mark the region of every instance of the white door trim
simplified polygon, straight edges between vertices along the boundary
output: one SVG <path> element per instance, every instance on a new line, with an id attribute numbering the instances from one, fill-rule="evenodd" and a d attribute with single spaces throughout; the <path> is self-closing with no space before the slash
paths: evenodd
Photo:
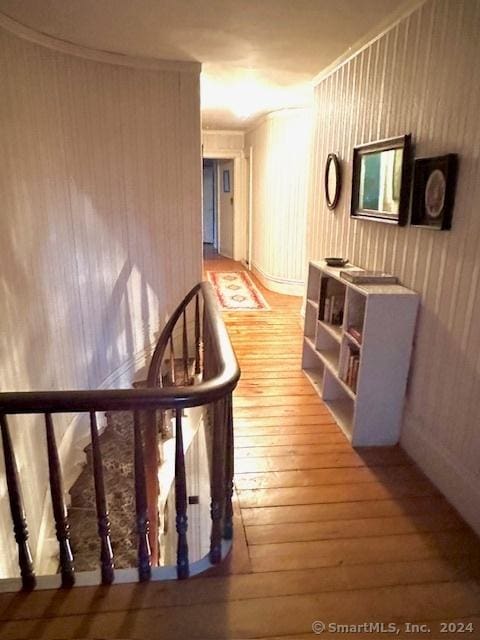
<path id="1" fill-rule="evenodd" d="M 246 254 L 245 232 L 246 228 L 246 206 L 245 163 L 243 150 L 223 150 L 225 151 L 204 152 L 203 158 L 207 159 L 224 160 L 233 160 L 234 164 L 233 189 L 233 215 L 234 219 L 233 230 L 233 244 L 234 252 L 233 259 L 237 261 L 246 260 Z M 217 229 L 219 238 L 219 228 L 220 222 L 218 221 Z"/>

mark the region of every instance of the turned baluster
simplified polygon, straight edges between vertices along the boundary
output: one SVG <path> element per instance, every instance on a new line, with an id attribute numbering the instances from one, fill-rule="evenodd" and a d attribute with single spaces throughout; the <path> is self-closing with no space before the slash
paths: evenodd
<path id="1" fill-rule="evenodd" d="M 98 528 L 98 534 L 101 542 L 100 561 L 102 581 L 103 584 L 111 584 L 114 579 L 114 561 L 110 535 L 110 522 L 106 497 L 104 478 L 102 457 L 99 440 L 96 413 L 92 410 L 90 413 L 90 425 L 95 493 Z"/>
<path id="2" fill-rule="evenodd" d="M 170 336 L 170 371 L 171 385 L 174 386 L 176 385 L 175 357 L 174 348 L 173 336 Z"/>
<path id="3" fill-rule="evenodd" d="M 141 412 L 142 422 L 145 425 L 143 434 L 144 438 L 144 449 L 147 498 L 149 529 L 149 540 L 152 566 L 157 566 L 159 563 L 159 548 L 158 539 L 159 533 L 158 510 L 159 491 L 158 472 L 160 464 L 159 447 L 159 434 L 156 411 L 147 410 Z M 162 428 L 163 430 L 164 412 L 161 412 Z"/>
<path id="4" fill-rule="evenodd" d="M 195 374 L 197 375 L 201 373 L 201 363 L 200 361 L 201 353 L 200 322 L 199 296 L 198 293 L 195 297 Z"/>
<path id="5" fill-rule="evenodd" d="M 139 580 L 142 582 L 150 580 L 151 574 L 151 556 L 149 540 L 149 526 L 147 496 L 145 471 L 143 439 L 139 411 L 134 411 L 134 462 L 135 484 L 136 514 L 138 545 L 138 566 Z"/>
<path id="6" fill-rule="evenodd" d="M 231 540 L 233 536 L 233 507 L 232 503 L 233 491 L 234 461 L 234 445 L 233 424 L 232 401 L 232 394 L 230 393 L 226 398 L 226 434 L 225 457 L 225 514 L 223 536 L 226 540 Z"/>
<path id="7" fill-rule="evenodd" d="M 209 380 L 213 376 L 212 355 L 212 343 L 210 335 L 209 325 L 205 314 L 204 312 L 203 323 L 203 380 Z"/>
<path id="8" fill-rule="evenodd" d="M 188 337 L 187 324 L 186 311 L 184 308 L 183 313 L 183 321 L 182 342 L 183 368 L 184 380 L 183 384 L 188 386 L 189 382 L 189 352 Z"/>
<path id="9" fill-rule="evenodd" d="M 9 497 L 10 508 L 13 524 L 14 533 L 18 548 L 18 560 L 22 582 L 23 590 L 31 590 L 35 588 L 36 584 L 36 579 L 33 567 L 32 557 L 28 542 L 29 537 L 25 513 L 22 499 L 21 490 L 16 461 L 14 453 L 7 420 L 6 416 L 2 413 L 0 420 L 3 448 L 5 463 L 6 478 Z"/>
<path id="10" fill-rule="evenodd" d="M 210 509 L 212 524 L 210 550 L 210 562 L 214 564 L 221 562 L 222 528 L 222 522 L 225 499 L 225 460 L 224 458 L 225 446 L 226 403 L 224 398 L 214 403 L 213 420 L 212 474 L 211 481 L 211 505 Z"/>
<path id="11" fill-rule="evenodd" d="M 75 582 L 75 574 L 74 563 L 70 543 L 70 536 L 67 510 L 64 495 L 63 482 L 60 463 L 51 413 L 45 413 L 45 422 L 48 460 L 50 491 L 56 530 L 56 535 L 59 545 L 59 551 L 61 578 L 62 587 L 68 588 L 73 586 Z"/>
<path id="12" fill-rule="evenodd" d="M 187 506 L 187 493 L 185 463 L 183 444 L 182 419 L 181 410 L 176 410 L 176 431 L 175 454 L 175 495 L 176 517 L 176 529 L 178 534 L 177 551 L 177 578 L 182 579 L 189 577 L 189 564 L 187 534 L 188 527 Z"/>

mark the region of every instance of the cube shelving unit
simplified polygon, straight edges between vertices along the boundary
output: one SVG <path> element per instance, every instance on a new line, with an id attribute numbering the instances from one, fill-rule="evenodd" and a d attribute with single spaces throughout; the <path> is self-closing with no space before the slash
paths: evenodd
<path id="1" fill-rule="evenodd" d="M 398 442 L 419 301 L 418 294 L 398 284 L 353 284 L 342 278 L 339 273 L 344 270 L 361 270 L 355 267 L 332 268 L 321 262 L 310 262 L 306 298 L 302 366 L 306 374 L 339 425 L 354 446 L 388 446 Z"/>

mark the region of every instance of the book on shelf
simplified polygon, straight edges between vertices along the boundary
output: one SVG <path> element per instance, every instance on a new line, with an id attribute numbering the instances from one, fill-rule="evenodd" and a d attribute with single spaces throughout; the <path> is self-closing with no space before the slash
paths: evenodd
<path id="1" fill-rule="evenodd" d="M 330 316 L 330 298 L 326 298 L 324 302 L 324 310 L 323 321 L 325 322 L 329 322 Z"/>
<path id="2" fill-rule="evenodd" d="M 340 276 L 345 280 L 354 284 L 394 284 L 398 283 L 398 279 L 396 276 L 380 271 L 357 270 L 340 271 Z"/>
<path id="3" fill-rule="evenodd" d="M 347 332 L 350 336 L 360 344 L 362 343 L 362 331 L 355 327 L 352 326 L 348 327 Z"/>
<path id="4" fill-rule="evenodd" d="M 323 321 L 329 324 L 336 325 L 341 325 L 343 322 L 343 316 L 345 300 L 345 295 L 332 295 L 325 298 L 324 302 L 324 306 Z"/>
<path id="5" fill-rule="evenodd" d="M 344 382 L 355 392 L 356 392 L 360 358 L 360 351 L 353 345 L 348 344 L 347 346 L 348 352 L 344 361 L 344 365 L 341 377 Z"/>

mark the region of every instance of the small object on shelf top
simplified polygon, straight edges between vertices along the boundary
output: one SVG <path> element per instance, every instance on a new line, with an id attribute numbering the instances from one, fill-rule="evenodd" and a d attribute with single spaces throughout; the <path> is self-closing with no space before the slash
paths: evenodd
<path id="1" fill-rule="evenodd" d="M 348 263 L 348 259 L 346 259 L 339 257 L 326 257 L 325 260 L 328 266 L 335 267 L 343 267 Z"/>
<path id="2" fill-rule="evenodd" d="M 340 276 L 344 279 L 354 284 L 394 284 L 398 283 L 398 278 L 390 274 L 379 271 L 357 270 L 359 271 L 341 271 Z"/>

